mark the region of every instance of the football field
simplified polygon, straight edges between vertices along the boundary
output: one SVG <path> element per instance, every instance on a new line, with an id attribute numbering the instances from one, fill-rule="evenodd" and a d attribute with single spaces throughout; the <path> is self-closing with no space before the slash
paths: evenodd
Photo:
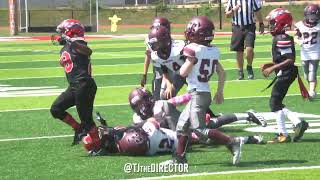
<path id="1" fill-rule="evenodd" d="M 60 121 L 52 118 L 49 110 L 52 103 L 55 99 L 67 86 L 65 75 L 58 62 L 60 46 L 52 46 L 50 41 L 31 40 L 31 41 L 0 42 L 0 179 L 118 179 L 183 175 L 178 173 L 125 173 L 123 169 L 126 163 L 136 163 L 147 166 L 153 163 L 158 163 L 171 158 L 171 154 L 163 154 L 151 157 L 135 157 L 115 155 L 96 157 L 88 157 L 81 145 L 71 146 L 73 135 L 72 129 Z M 301 113 L 305 113 L 305 120 L 309 122 L 310 127 L 300 142 L 283 144 L 243 145 L 241 164 L 236 167 L 231 164 L 232 157 L 225 147 L 194 145 L 188 154 L 188 173 L 194 176 L 182 177 L 175 176 L 171 178 L 193 179 L 319 179 L 320 172 L 320 99 L 305 102 L 300 95 L 296 80 L 291 87 L 285 100 L 285 104 L 292 110 Z M 132 112 L 128 104 L 128 94 L 132 88 L 139 87 L 144 60 L 145 47 L 143 38 L 103 38 L 101 39 L 88 39 L 89 45 L 93 50 L 92 60 L 94 77 L 98 87 L 94 111 L 99 111 L 107 120 L 110 126 L 131 124 Z M 262 76 L 258 65 L 271 61 L 271 35 L 259 36 L 256 41 L 254 66 L 255 80 L 251 81 L 247 80 L 238 81 L 234 53 L 229 51 L 230 36 L 215 36 L 214 44 L 221 50 L 221 62 L 226 71 L 225 102 L 220 105 L 211 104 L 211 109 L 217 113 L 244 112 L 251 109 L 261 112 L 269 112 L 269 97 L 271 89 L 261 92 L 271 81 L 272 77 L 267 79 Z M 268 122 L 269 128 L 256 128 L 254 124 L 236 123 L 220 129 L 230 135 L 254 135 L 261 134 L 266 141 L 274 137 L 275 127 L 275 120 L 271 118 Z M 213 91 L 216 87 L 217 76 L 212 76 L 210 84 Z M 147 87 L 151 87 L 152 72 L 150 67 Z M 297 59 L 296 64 L 300 66 L 300 52 L 297 46 Z M 71 114 L 78 118 L 76 111 L 72 107 Z M 291 124 L 287 121 L 289 130 L 292 130 Z M 187 92 L 185 86 L 180 93 Z M 302 76 L 301 67 L 298 67 Z M 318 79 L 320 74 L 318 70 Z"/>

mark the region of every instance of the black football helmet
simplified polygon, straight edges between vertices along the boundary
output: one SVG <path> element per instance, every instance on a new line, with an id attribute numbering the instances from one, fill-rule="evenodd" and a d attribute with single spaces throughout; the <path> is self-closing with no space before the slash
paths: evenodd
<path id="1" fill-rule="evenodd" d="M 129 94 L 129 98 L 128 96 L 129 103 L 133 111 L 143 119 L 145 120 L 151 117 L 153 117 L 153 109 L 155 101 L 154 100 L 151 92 L 146 89 L 142 87 L 138 87 L 140 88 L 133 89 Z"/>
<path id="2" fill-rule="evenodd" d="M 311 4 L 307 6 L 306 7 L 304 10 L 304 22 L 307 26 L 312 27 L 316 26 L 320 18 L 320 7 L 316 4 Z"/>
<path id="3" fill-rule="evenodd" d="M 132 129 L 128 129 L 125 133 L 124 131 L 123 137 L 118 141 L 117 142 L 118 150 L 121 154 L 122 153 L 130 155 L 145 155 L 147 152 L 149 148 L 149 141 L 147 135 L 142 129 L 140 130 Z"/>
<path id="4" fill-rule="evenodd" d="M 200 44 L 208 46 L 214 37 L 214 30 L 215 28 L 213 23 L 208 17 L 204 16 L 197 16 L 199 17 L 194 17 L 188 24 L 186 29 L 185 30 L 185 36 L 187 40 L 191 43 L 195 43 Z"/>
<path id="5" fill-rule="evenodd" d="M 168 19 L 164 17 L 155 17 L 152 23 L 151 29 L 155 28 L 156 27 L 163 26 L 167 28 L 170 34 L 171 29 L 171 27 L 170 23 Z"/>

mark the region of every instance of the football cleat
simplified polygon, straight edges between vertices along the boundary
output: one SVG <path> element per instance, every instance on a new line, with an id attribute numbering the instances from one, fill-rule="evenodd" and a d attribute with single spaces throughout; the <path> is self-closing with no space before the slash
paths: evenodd
<path id="1" fill-rule="evenodd" d="M 174 154 L 173 155 L 173 156 L 171 160 L 167 160 L 163 162 L 160 163 L 160 165 L 165 166 L 173 164 L 187 164 L 187 160 L 185 156 L 181 156 Z"/>
<path id="2" fill-rule="evenodd" d="M 243 71 L 239 71 L 238 74 L 239 72 L 238 76 L 238 80 L 243 80 L 244 79 L 244 75 Z"/>
<path id="3" fill-rule="evenodd" d="M 261 125 L 262 127 L 266 127 L 267 125 L 267 124 L 263 116 L 257 114 L 257 112 L 256 114 L 254 110 L 251 110 L 247 111 L 249 118 L 248 116 L 248 121 L 250 121 L 256 123 L 257 125 Z"/>
<path id="4" fill-rule="evenodd" d="M 86 134 L 83 129 L 79 128 L 81 129 L 75 130 L 73 141 L 71 145 L 72 146 L 79 144 L 82 140 L 83 137 L 87 135 Z"/>
<path id="5" fill-rule="evenodd" d="M 301 138 L 306 130 L 308 129 L 309 125 L 306 121 L 302 121 L 293 128 L 294 132 L 294 136 L 293 141 L 296 142 L 301 139 Z"/>
<path id="6" fill-rule="evenodd" d="M 249 80 L 253 80 L 254 79 L 254 75 L 253 71 L 252 66 L 247 66 L 248 78 Z"/>
<path id="7" fill-rule="evenodd" d="M 287 143 L 291 142 L 291 138 L 288 134 L 288 136 L 286 136 L 281 133 L 277 134 L 276 133 L 276 137 L 274 139 L 267 142 L 269 144 L 283 143 Z"/>
<path id="8" fill-rule="evenodd" d="M 233 156 L 233 165 L 238 165 L 240 163 L 241 155 L 241 148 L 243 143 L 244 143 L 242 139 L 239 137 L 235 137 L 233 142 L 231 144 L 227 145 L 227 147 L 230 151 Z"/>
<path id="9" fill-rule="evenodd" d="M 259 135 L 254 135 L 256 136 L 250 136 L 240 137 L 244 143 L 245 144 L 265 144 L 265 142 L 263 140 L 263 136 Z"/>
<path id="10" fill-rule="evenodd" d="M 317 97 L 317 93 L 314 91 L 309 91 L 310 99 L 315 99 Z"/>
<path id="11" fill-rule="evenodd" d="M 88 156 L 102 156 L 106 154 L 106 152 L 102 149 L 98 149 L 100 150 L 94 150 L 88 151 Z"/>

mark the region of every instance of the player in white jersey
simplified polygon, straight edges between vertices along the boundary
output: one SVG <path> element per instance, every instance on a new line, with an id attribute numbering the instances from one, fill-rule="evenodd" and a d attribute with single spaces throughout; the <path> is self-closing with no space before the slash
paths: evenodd
<path id="1" fill-rule="evenodd" d="M 163 128 L 161 128 L 159 123 L 153 118 L 149 118 L 148 121 L 143 124 L 142 128 L 146 133 L 148 135 L 149 143 L 149 148 L 146 154 L 149 155 L 153 155 L 157 153 L 168 152 L 173 152 L 176 148 L 178 140 L 177 141 L 177 136 L 176 132 L 169 129 Z"/>
<path id="2" fill-rule="evenodd" d="M 151 59 L 151 54 L 152 50 L 148 43 L 149 42 L 149 38 L 147 36 L 145 42 L 147 46 L 145 54 L 144 70 L 140 85 L 141 84 L 142 87 L 144 87 L 146 83 L 147 79 L 147 75 L 150 63 L 152 60 L 153 75 L 152 88 L 152 92 L 154 96 L 155 99 L 158 100 L 160 99 L 160 94 L 163 74 L 160 64 L 159 64 L 155 62 Z M 167 28 L 169 31 L 170 33 L 170 23 L 168 19 L 164 17 L 155 17 L 152 23 L 151 29 L 161 26 Z"/>
<path id="3" fill-rule="evenodd" d="M 184 62 L 184 57 L 182 54 L 183 49 L 185 45 L 185 42 L 181 40 L 175 40 L 171 39 L 170 31 L 166 27 L 160 26 L 152 29 L 148 36 L 150 49 L 154 50 L 151 53 L 151 59 L 159 65 L 160 63 L 163 74 L 163 79 L 161 89 L 162 89 L 160 93 L 161 99 L 168 99 L 175 96 L 181 88 L 185 83 L 185 79 L 179 75 L 179 70 Z"/>
<path id="4" fill-rule="evenodd" d="M 199 16 L 192 19 L 189 23 L 185 31 L 185 35 L 190 44 L 185 47 L 183 53 L 187 58 L 185 62 L 180 69 L 180 75 L 186 78 L 188 85 L 188 91 L 191 95 L 191 99 L 186 106 L 179 118 L 177 126 L 178 140 L 178 145 L 173 157 L 173 159 L 163 163 L 186 163 L 186 150 L 190 133 L 194 132 L 201 138 L 208 139 L 219 139 L 220 143 L 228 146 L 233 156 L 233 164 L 238 164 L 240 160 L 241 148 L 241 143 L 239 139 L 230 137 L 215 129 L 210 129 L 206 128 L 205 117 L 208 109 L 211 103 L 211 94 L 208 81 L 214 72 L 217 72 L 218 76 L 218 83 L 217 92 L 215 95 L 215 99 L 216 103 L 223 103 L 224 71 L 218 60 L 220 59 L 220 54 L 218 48 L 209 44 L 213 39 L 214 26 L 211 20 L 207 17 L 203 16 Z"/>
<path id="5" fill-rule="evenodd" d="M 181 113 L 176 106 L 185 105 L 191 100 L 191 94 L 187 93 L 179 96 L 174 97 L 168 100 L 161 100 L 155 101 L 153 97 L 151 92 L 144 88 L 140 87 L 132 90 L 129 94 L 128 100 L 131 107 L 134 112 L 133 119 L 133 124 L 139 124 L 143 122 L 152 117 L 156 119 L 159 123 L 160 127 L 170 129 L 175 131 L 176 129 L 177 122 Z M 215 129 L 227 124 L 242 120 L 246 120 L 265 127 L 267 124 L 262 116 L 257 115 L 253 110 L 251 110 L 245 113 L 234 113 L 230 114 L 216 115 L 212 112 L 208 111 L 206 115 L 206 123 L 207 127 Z"/>
<path id="6" fill-rule="evenodd" d="M 320 55 L 320 21 L 319 23 L 320 15 L 320 7 L 315 4 L 310 4 L 305 8 L 304 13 L 304 20 L 300 21 L 295 24 L 297 33 L 296 34 L 298 41 L 301 46 L 301 59 L 303 67 L 305 79 L 309 82 L 309 94 L 311 98 L 316 98 L 317 74 L 317 70 L 319 65 Z"/>

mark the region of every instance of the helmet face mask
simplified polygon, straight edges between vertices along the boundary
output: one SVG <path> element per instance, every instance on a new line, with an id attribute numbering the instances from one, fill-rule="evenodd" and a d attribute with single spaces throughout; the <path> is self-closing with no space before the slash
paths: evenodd
<path id="1" fill-rule="evenodd" d="M 79 20 L 71 19 L 67 19 L 63 21 L 57 26 L 56 31 L 57 33 L 52 35 L 51 38 L 53 45 L 65 45 L 68 39 L 71 38 L 76 38 L 80 40 L 83 40 L 84 38 L 85 29 L 83 25 L 81 24 Z"/>
<path id="2" fill-rule="evenodd" d="M 133 111 L 143 119 L 146 119 L 152 117 L 153 115 L 154 100 L 152 95 L 151 92 L 141 87 L 135 89 L 130 92 L 128 100 L 129 100 L 129 103 Z"/>
<path id="3" fill-rule="evenodd" d="M 318 5 L 314 4 L 311 4 L 307 6 L 306 7 L 304 10 L 304 22 L 307 26 L 312 27 L 316 26 L 320 18 L 320 7 Z"/>
<path id="4" fill-rule="evenodd" d="M 170 33 L 167 28 L 163 27 L 164 26 L 160 26 L 152 29 L 150 33 L 148 35 L 148 44 L 150 48 L 154 51 L 160 51 L 158 50 L 165 51 L 170 51 L 171 47 L 171 41 L 172 41 Z"/>
<path id="5" fill-rule="evenodd" d="M 290 29 L 293 19 L 291 14 L 289 11 L 282 8 L 277 8 L 273 10 L 272 10 L 266 18 L 268 21 L 270 33 L 274 36 L 280 34 L 284 34 L 286 30 Z"/>

